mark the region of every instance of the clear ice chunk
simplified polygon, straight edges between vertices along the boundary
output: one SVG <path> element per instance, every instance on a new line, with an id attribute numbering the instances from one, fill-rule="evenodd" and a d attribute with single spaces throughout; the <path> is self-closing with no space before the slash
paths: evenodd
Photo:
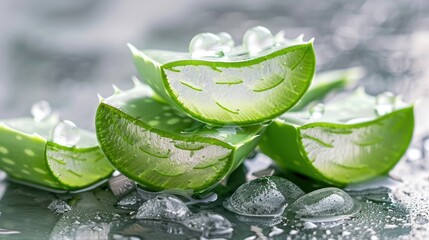
<path id="1" fill-rule="evenodd" d="M 275 42 L 275 40 L 270 30 L 264 27 L 260 26 L 256 26 L 246 31 L 246 32 L 243 37 L 243 45 L 246 50 L 251 54 L 255 54 L 265 50 L 274 46 Z"/>
<path id="2" fill-rule="evenodd" d="M 192 58 L 217 57 L 222 57 L 224 56 L 223 49 L 220 37 L 214 34 L 210 33 L 200 33 L 193 37 L 190 43 L 189 47 L 189 51 L 191 55 Z"/>
<path id="3" fill-rule="evenodd" d="M 237 214 L 246 216 L 257 217 L 268 217 L 281 215 L 286 207 L 304 194 L 304 192 L 297 186 L 293 183 L 285 179 L 274 176 L 268 176 L 253 180 L 240 186 L 234 193 L 233 195 L 224 202 L 224 207 L 229 210 Z"/>
<path id="4" fill-rule="evenodd" d="M 137 219 L 165 220 L 175 222 L 181 222 L 187 217 L 191 215 L 191 211 L 189 209 L 181 200 L 176 197 L 167 195 L 159 195 L 147 201 L 141 205 L 136 214 L 134 218 Z"/>
<path id="5" fill-rule="evenodd" d="M 116 203 L 116 206 L 119 208 L 129 210 L 137 210 L 144 200 L 141 197 L 137 191 L 136 191 L 129 193 Z"/>
<path id="6" fill-rule="evenodd" d="M 195 231 L 202 232 L 204 237 L 210 237 L 224 235 L 231 233 L 233 230 L 232 226 L 229 220 L 219 214 L 206 211 L 201 211 L 186 218 L 182 223 L 188 228 Z"/>
<path id="7" fill-rule="evenodd" d="M 71 147 L 76 145 L 79 141 L 80 139 L 80 135 L 79 130 L 76 125 L 72 122 L 68 120 L 63 120 L 65 121 L 58 122 L 54 127 L 52 131 L 52 140 L 56 143 L 62 145 Z"/>
<path id="8" fill-rule="evenodd" d="M 56 213 L 58 213 L 62 214 L 67 212 L 71 210 L 71 207 L 64 201 L 59 199 L 55 199 L 48 205 L 48 209 L 55 212 Z"/>
<path id="9" fill-rule="evenodd" d="M 328 187 L 311 192 L 301 197 L 297 200 L 288 208 L 288 212 L 294 213 L 296 217 L 306 221 L 314 222 L 337 221 L 345 219 L 350 217 L 359 211 L 359 205 L 345 192 L 339 188 Z"/>

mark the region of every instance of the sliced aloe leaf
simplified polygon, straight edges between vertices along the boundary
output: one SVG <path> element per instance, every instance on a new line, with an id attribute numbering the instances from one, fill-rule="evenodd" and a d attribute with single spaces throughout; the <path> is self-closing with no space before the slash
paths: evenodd
<path id="1" fill-rule="evenodd" d="M 396 100 L 394 104 L 390 106 L 390 111 L 384 111 L 382 115 L 378 115 L 376 110 L 382 107 L 375 104 L 377 98 L 366 95 L 361 89 L 352 94 L 328 103 L 324 105 L 324 113 L 320 111 L 320 105 L 318 115 L 310 107 L 310 111 L 292 112 L 284 114 L 270 125 L 260 143 L 261 150 L 273 159 L 280 166 L 329 183 L 341 185 L 365 180 L 388 172 L 398 161 L 407 149 L 413 133 L 414 123 L 413 107 Z"/>
<path id="2" fill-rule="evenodd" d="M 97 136 L 102 149 L 115 168 L 124 175 L 140 184 L 153 190 L 174 189 L 194 190 L 194 193 L 199 193 L 213 186 L 234 170 L 253 149 L 259 140 L 259 134 L 264 127 L 260 125 L 243 128 L 233 127 L 211 128 L 184 115 L 168 105 L 153 98 L 154 92 L 146 85 L 137 84 L 133 89 L 118 93 L 106 99 L 101 101 L 96 116 L 96 124 Z"/>
<path id="3" fill-rule="evenodd" d="M 283 42 L 256 55 L 250 55 L 239 48 L 234 49 L 228 57 L 196 59 L 190 58 L 189 53 L 173 52 L 157 50 L 140 51 L 129 44 L 138 71 L 143 80 L 154 89 L 156 93 L 170 103 L 197 120 L 214 125 L 237 125 L 241 126 L 264 122 L 280 115 L 296 104 L 309 87 L 315 71 L 315 55 L 312 42 L 299 42 L 292 46 Z"/>
<path id="4" fill-rule="evenodd" d="M 303 96 L 296 105 L 292 107 L 289 111 L 299 111 L 309 106 L 310 103 L 314 101 L 320 101 L 328 95 L 336 91 L 343 90 L 346 88 L 354 86 L 358 80 L 364 75 L 364 70 L 360 67 L 355 67 L 346 69 L 335 70 L 318 73 L 307 92 Z"/>
<path id="5" fill-rule="evenodd" d="M 88 132 L 84 130 L 80 130 L 80 139 L 76 146 L 72 147 L 61 145 L 50 140 L 50 133 L 54 126 L 59 122 L 57 116 L 53 116 L 43 121 L 36 121 L 32 118 L 25 118 L 6 120 L 0 122 L 0 169 L 5 171 L 12 180 L 32 186 L 54 191 L 83 189 L 103 180 L 110 176 L 113 170 L 109 162 L 99 148 L 95 134 Z"/>

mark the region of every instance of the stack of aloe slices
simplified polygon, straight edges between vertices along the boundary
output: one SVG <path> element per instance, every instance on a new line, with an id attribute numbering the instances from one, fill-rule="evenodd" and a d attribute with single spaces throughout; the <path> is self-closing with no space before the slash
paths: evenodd
<path id="1" fill-rule="evenodd" d="M 205 33 L 197 35 L 190 43 L 190 53 L 183 53 L 154 50 L 140 51 L 130 45 L 137 69 L 145 84 L 135 78 L 133 89 L 123 91 L 115 87 L 115 94 L 107 99 L 101 98 L 96 117 L 96 136 L 82 130 L 80 140 L 73 144 L 62 144 L 49 138 L 52 128 L 58 124 L 58 119 L 52 116 L 42 121 L 28 118 L 3 121 L 0 125 L 0 169 L 6 171 L 12 179 L 41 187 L 57 190 L 78 190 L 94 184 L 110 176 L 112 172 L 111 164 L 123 175 L 145 187 L 156 191 L 170 189 L 189 190 L 196 194 L 205 193 L 230 174 L 258 144 L 261 138 L 260 149 L 283 168 L 293 170 L 316 179 L 338 185 L 361 181 L 388 172 L 402 156 L 410 142 L 413 130 L 413 107 L 404 103 L 391 94 L 384 94 L 372 98 L 361 91 L 331 99 L 325 104 L 317 103 L 331 93 L 352 85 L 361 76 L 361 70 L 356 68 L 322 74 L 312 83 L 315 70 L 315 58 L 312 40 L 304 42 L 302 36 L 292 40 L 284 39 L 281 33 L 273 37 L 267 28 L 256 27 L 247 31 L 243 39 L 243 45 L 235 47 L 231 36 L 226 33 L 213 34 Z"/>
<path id="2" fill-rule="evenodd" d="M 68 127 L 76 127 L 68 121 L 59 121 L 57 114 L 52 114 L 43 119 L 31 118 L 24 118 L 4 120 L 0 122 L 0 169 L 6 172 L 10 179 L 25 184 L 55 192 L 75 191 L 82 190 L 102 181 L 110 176 L 113 171 L 113 168 L 100 149 L 94 133 L 89 132 L 82 129 L 71 129 L 77 131 L 78 135 L 69 141 L 76 141 L 71 145 L 66 141 L 61 141 L 52 136 L 52 131 L 66 131 L 58 134 L 67 134 Z M 60 135 L 64 137 L 71 137 L 67 136 Z"/>

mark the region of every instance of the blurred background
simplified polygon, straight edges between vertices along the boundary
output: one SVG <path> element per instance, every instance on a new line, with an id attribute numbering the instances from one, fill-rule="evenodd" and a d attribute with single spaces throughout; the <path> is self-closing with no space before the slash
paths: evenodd
<path id="1" fill-rule="evenodd" d="M 15 0 L 2 0 L 0 4 L 0 111 L 0 118 L 11 118 L 30 114 L 30 107 L 35 101 L 46 100 L 60 113 L 62 118 L 70 120 L 87 129 L 94 129 L 93 120 L 98 102 L 97 93 L 108 97 L 113 91 L 110 84 L 115 84 L 122 88 L 131 88 L 131 78 L 136 72 L 126 43 L 130 42 L 138 48 L 157 48 L 187 51 L 189 42 L 194 35 L 201 32 L 228 32 L 234 37 L 236 44 L 241 44 L 241 38 L 248 28 L 258 25 L 268 27 L 274 33 L 284 29 L 287 38 L 294 38 L 304 32 L 306 41 L 314 36 L 317 56 L 317 71 L 358 66 L 363 66 L 367 71 L 362 83 L 371 95 L 390 90 L 410 101 L 420 100 L 416 110 L 417 118 L 416 136 L 426 135 L 429 131 L 429 116 L 425 107 L 429 102 L 429 32 L 429 1 L 419 0 L 414 1 L 406 0 L 358 0 L 352 1 L 332 0 L 322 1 L 302 0 L 298 1 L 284 0 L 237 0 L 199 1 L 183 0 L 169 1 L 165 0 L 149 1 L 80 0 L 68 1 L 47 0 L 43 1 Z"/>

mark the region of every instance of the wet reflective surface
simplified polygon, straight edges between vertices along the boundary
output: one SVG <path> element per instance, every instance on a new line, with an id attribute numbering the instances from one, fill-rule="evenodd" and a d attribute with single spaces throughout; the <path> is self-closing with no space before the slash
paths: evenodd
<path id="1" fill-rule="evenodd" d="M 219 197 L 186 205 L 180 203 L 180 195 L 173 204 L 164 203 L 162 212 L 159 219 L 154 213 L 147 219 L 140 219 L 141 211 L 148 212 L 150 208 L 143 209 L 145 192 L 142 196 L 135 190 L 121 199 L 115 197 L 106 185 L 92 191 L 78 194 L 54 194 L 4 181 L 0 182 L 1 197 L 0 202 L 0 238 L 5 239 L 161 239 L 174 237 L 180 239 L 256 239 L 309 239 L 314 238 L 354 239 L 358 237 L 362 239 L 407 239 L 424 238 L 429 236 L 429 206 L 428 202 L 429 178 L 426 167 L 429 159 L 423 157 L 411 160 L 405 157 L 389 176 L 380 177 L 369 182 L 346 187 L 345 191 L 359 207 L 358 211 L 346 217 L 331 217 L 330 209 L 322 209 L 322 214 L 330 213 L 324 219 L 305 216 L 295 217 L 286 213 L 281 217 L 256 217 L 237 215 L 227 210 L 222 206 L 222 202 L 234 192 L 238 184 L 251 180 L 245 176 L 266 163 L 267 157 L 259 153 L 255 158 L 248 160 L 254 169 L 239 168 L 230 178 L 231 185 L 220 186 L 214 190 Z M 290 179 L 307 192 L 324 187 L 318 183 L 297 175 L 277 171 L 270 168 L 275 175 Z M 181 215 L 180 221 L 167 221 L 165 217 L 188 208 L 192 211 Z M 292 204 L 285 211 L 295 211 L 296 206 Z M 337 190 L 331 195 L 347 196 Z M 310 207 L 319 207 L 320 201 Z M 339 201 L 334 201 L 340 209 L 341 205 Z M 325 192 L 332 192 L 331 188 L 326 188 Z M 307 195 L 313 197 L 320 194 Z M 166 199 L 164 194 L 160 199 Z M 228 230 L 231 225 L 233 230 Z"/>
<path id="2" fill-rule="evenodd" d="M 97 93 L 106 96 L 112 94 L 110 84 L 117 84 L 121 89 L 133 86 L 130 79 L 136 72 L 129 52 L 125 45 L 128 41 L 140 48 L 158 48 L 187 51 L 189 42 L 194 35 L 201 32 L 229 32 L 239 45 L 246 30 L 257 25 L 267 26 L 273 33 L 284 29 L 286 38 L 294 38 L 304 32 L 306 40 L 315 37 L 318 71 L 362 65 L 367 71 L 362 83 L 372 95 L 387 91 L 402 95 L 408 100 L 421 102 L 416 108 L 416 129 L 414 143 L 406 155 L 389 176 L 346 188 L 346 192 L 360 205 L 360 211 L 350 219 L 321 223 L 289 218 L 251 218 L 233 214 L 222 207 L 222 201 L 247 179 L 274 174 L 290 179 L 307 192 L 327 186 L 290 173 L 280 173 L 272 168 L 269 160 L 260 155 L 245 163 L 247 170 L 240 168 L 230 178 L 226 187 L 217 189 L 219 197 L 215 202 L 197 204 L 188 206 L 193 213 L 209 210 L 229 220 L 234 230 L 221 237 L 229 239 L 309 239 L 313 238 L 370 239 L 429 239 L 429 183 L 428 158 L 429 141 L 424 141 L 429 132 L 429 117 L 426 107 L 429 102 L 428 90 L 429 34 L 429 2 L 400 0 L 392 1 L 309 1 L 230 1 L 224 0 L 213 2 L 206 0 L 196 3 L 189 0 L 148 2 L 134 1 L 123 2 L 78 0 L 65 3 L 49 0 L 42 3 L 9 0 L 0 2 L 0 14 L 5 20 L 0 23 L 0 105 L 0 118 L 10 118 L 26 115 L 33 103 L 44 99 L 49 101 L 64 117 L 87 129 L 93 129 L 93 118 L 98 101 Z M 0 239 L 167 239 L 200 239 L 202 233 L 175 222 L 133 219 L 131 212 L 137 210 L 141 203 L 131 197 L 120 204 L 107 187 L 102 187 L 90 192 L 71 195 L 57 195 L 4 181 L 0 181 Z"/>

